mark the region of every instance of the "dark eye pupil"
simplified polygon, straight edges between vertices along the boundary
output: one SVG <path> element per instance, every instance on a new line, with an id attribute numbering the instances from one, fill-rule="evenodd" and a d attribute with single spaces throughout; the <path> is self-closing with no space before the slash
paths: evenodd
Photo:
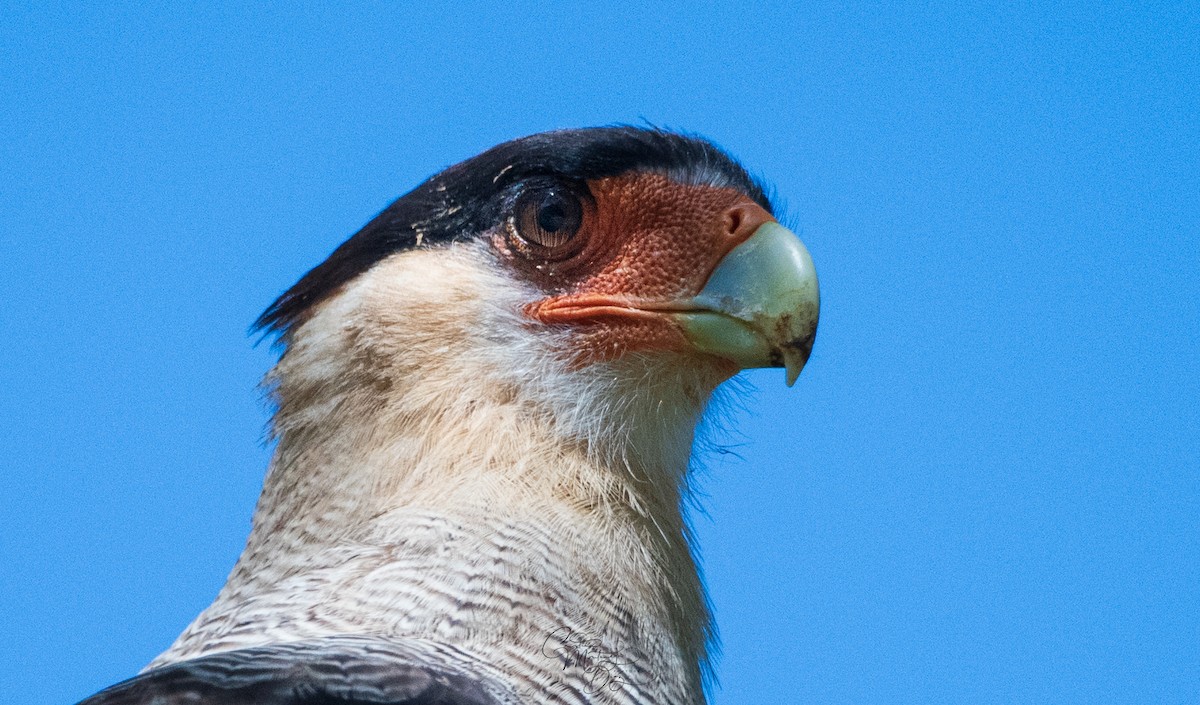
<path id="1" fill-rule="evenodd" d="M 513 232 L 526 242 L 544 248 L 557 248 L 571 241 L 580 229 L 583 216 L 582 205 L 577 195 L 569 190 L 552 187 L 540 189 L 531 189 L 522 194 L 515 205 L 511 225 Z"/>
<path id="2" fill-rule="evenodd" d="M 566 211 L 563 204 L 556 197 L 552 196 L 540 205 L 537 215 L 537 221 L 539 226 L 544 230 L 550 233 L 554 233 L 560 230 L 563 226 L 567 218 Z"/>

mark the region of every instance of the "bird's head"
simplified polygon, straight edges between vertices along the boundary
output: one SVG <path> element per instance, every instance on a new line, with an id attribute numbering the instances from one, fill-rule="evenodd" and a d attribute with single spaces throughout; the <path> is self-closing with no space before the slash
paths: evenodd
<path id="1" fill-rule="evenodd" d="M 457 372 L 438 393 L 469 401 L 474 393 L 512 394 L 511 389 L 541 388 L 559 422 L 575 417 L 577 428 L 596 415 L 595 403 L 581 410 L 580 400 L 600 398 L 609 410 L 640 396 L 645 413 L 664 415 L 664 397 L 686 397 L 702 406 L 709 391 L 740 368 L 785 367 L 790 385 L 809 357 L 818 321 L 819 295 L 812 260 L 800 240 L 776 221 L 764 189 L 726 153 L 702 139 L 651 129 L 614 127 L 550 132 L 508 142 L 440 172 L 395 202 L 279 298 L 261 317 L 259 326 L 282 335 L 291 377 L 310 382 L 294 393 L 313 400 L 312 386 L 341 387 L 353 378 L 377 390 L 397 390 L 403 379 Z"/>
<path id="2" fill-rule="evenodd" d="M 498 654 L 517 670 L 533 667 L 526 646 L 541 648 L 562 628 L 629 660 L 615 672 L 657 682 L 665 696 L 629 700 L 699 703 L 711 626 L 684 512 L 695 429 L 713 389 L 741 368 L 785 366 L 791 384 L 811 352 L 820 303 L 812 261 L 797 237 L 777 223 L 763 189 L 730 157 L 707 141 L 653 129 L 618 127 L 551 132 L 508 142 L 438 173 L 393 203 L 275 301 L 257 323 L 278 336 L 284 352 L 267 379 L 277 405 L 272 425 L 277 442 L 246 550 L 217 601 L 181 638 L 167 658 L 277 638 L 342 632 L 415 636 L 477 654 Z M 543 663 L 541 682 L 555 684 L 564 669 L 554 660 Z"/>

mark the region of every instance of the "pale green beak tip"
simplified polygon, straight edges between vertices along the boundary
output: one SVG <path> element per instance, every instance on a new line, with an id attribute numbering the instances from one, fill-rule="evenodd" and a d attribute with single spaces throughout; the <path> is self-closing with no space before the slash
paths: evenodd
<path id="1" fill-rule="evenodd" d="M 730 251 L 720 262 L 699 294 L 690 301 L 691 309 L 676 316 L 689 341 L 699 351 L 728 359 L 744 368 L 765 367 L 785 367 L 787 386 L 793 385 L 811 352 L 819 315 L 819 287 L 811 256 L 796 235 L 776 222 L 770 222 L 759 227 L 751 237 Z"/>

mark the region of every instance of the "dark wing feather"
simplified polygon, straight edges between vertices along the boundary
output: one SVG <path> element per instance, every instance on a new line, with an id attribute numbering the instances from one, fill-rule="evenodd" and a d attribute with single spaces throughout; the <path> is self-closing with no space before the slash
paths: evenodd
<path id="1" fill-rule="evenodd" d="M 332 639 L 232 650 L 160 667 L 111 687 L 82 701 L 79 705 L 323 705 L 497 705 L 514 701 L 498 694 L 506 690 L 478 675 L 420 661 L 400 645 L 385 641 Z"/>

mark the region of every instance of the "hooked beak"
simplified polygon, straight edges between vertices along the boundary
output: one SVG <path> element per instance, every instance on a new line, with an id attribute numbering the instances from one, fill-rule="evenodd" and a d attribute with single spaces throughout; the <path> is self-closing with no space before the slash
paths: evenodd
<path id="1" fill-rule="evenodd" d="M 732 361 L 742 368 L 785 367 L 787 386 L 792 386 L 810 356 L 816 332 L 820 307 L 818 283 L 811 256 L 795 234 L 772 220 L 759 226 L 751 236 L 733 249 L 720 261 L 699 293 L 683 305 L 686 310 L 671 313 L 693 347 L 701 352 Z"/>

